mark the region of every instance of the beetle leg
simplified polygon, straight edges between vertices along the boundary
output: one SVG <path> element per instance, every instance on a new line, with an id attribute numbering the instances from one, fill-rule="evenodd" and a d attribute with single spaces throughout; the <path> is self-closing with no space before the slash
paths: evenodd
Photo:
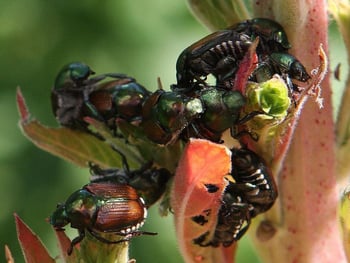
<path id="1" fill-rule="evenodd" d="M 151 160 L 142 165 L 140 169 L 136 170 L 130 172 L 129 176 L 130 178 L 134 178 L 141 174 L 145 173 L 146 171 L 151 169 L 153 165 L 153 160 Z"/>
<path id="2" fill-rule="evenodd" d="M 102 116 L 101 116 L 96 108 L 89 100 L 89 96 L 91 92 L 92 91 L 86 92 L 84 90 L 83 95 L 83 100 L 86 107 L 87 107 L 91 114 L 95 116 L 98 121 L 104 122 L 104 120 Z"/>
<path id="3" fill-rule="evenodd" d="M 119 184 L 128 184 L 130 179 L 128 174 L 126 170 L 113 168 L 107 169 L 102 169 L 97 165 L 96 165 L 91 162 L 89 162 L 90 172 L 91 175 L 90 182 L 96 183 L 103 182 L 108 182 L 108 181 L 112 182 L 116 182 Z"/>
<path id="4" fill-rule="evenodd" d="M 129 235 L 131 236 L 129 237 L 134 237 L 144 235 L 157 235 L 159 234 L 154 232 L 140 231 L 135 231 L 130 233 L 126 234 Z M 120 235 L 119 233 L 116 234 Z M 121 234 L 124 235 L 125 235 L 125 234 Z"/>
<path id="5" fill-rule="evenodd" d="M 247 122 L 256 116 L 262 114 L 266 114 L 265 112 L 261 111 L 253 111 L 249 113 L 239 120 L 237 121 L 236 125 L 240 125 L 245 123 Z"/>
<path id="6" fill-rule="evenodd" d="M 114 151 L 118 152 L 121 157 L 122 161 L 123 169 L 128 175 L 130 172 L 130 171 L 126 156 L 118 149 L 112 144 L 111 147 Z"/>
<path id="7" fill-rule="evenodd" d="M 108 73 L 103 75 L 106 77 L 108 77 L 122 79 L 127 79 L 129 83 L 130 82 L 136 82 L 136 79 L 125 74 L 119 73 Z"/>
<path id="8" fill-rule="evenodd" d="M 259 135 L 254 132 L 249 131 L 247 130 L 243 130 L 238 132 L 235 126 L 233 127 L 231 127 L 230 132 L 231 136 L 235 139 L 239 140 L 240 142 L 240 138 L 246 135 L 247 135 L 254 141 L 258 141 L 259 139 Z"/>
<path id="9" fill-rule="evenodd" d="M 67 251 L 67 254 L 70 255 L 72 254 L 74 246 L 79 243 L 83 240 L 85 236 L 85 232 L 84 229 L 80 229 L 78 230 L 79 236 L 75 238 L 71 241 L 71 243 L 70 247 Z"/>
<path id="10" fill-rule="evenodd" d="M 250 221 L 249 205 L 245 203 L 238 202 L 236 203 L 232 203 L 231 205 L 230 214 L 232 217 L 232 219 L 237 221 L 237 228 L 238 232 L 234 232 L 234 240 L 239 240 L 245 233 L 248 229 L 250 225 L 251 219 Z M 243 228 L 241 228 L 243 225 L 245 221 L 246 223 Z"/>
<path id="11" fill-rule="evenodd" d="M 108 244 L 115 244 L 123 242 L 127 242 L 131 239 L 129 238 L 127 238 L 116 241 L 117 240 L 109 240 L 103 237 L 96 232 L 91 229 L 88 229 L 89 233 L 94 237 L 101 242 Z"/>
<path id="12" fill-rule="evenodd" d="M 126 237 L 120 240 L 110 240 L 103 237 L 96 232 L 91 229 L 88 229 L 89 233 L 93 236 L 98 240 L 104 243 L 109 244 L 115 244 L 123 242 L 128 242 L 133 237 L 144 235 L 157 235 L 157 233 L 151 232 L 141 231 L 137 231 L 129 233 L 125 234 L 127 233 L 117 232 L 113 234 L 124 236 Z"/>
<path id="13" fill-rule="evenodd" d="M 237 125 L 241 125 L 247 122 L 256 116 L 261 114 L 265 114 L 264 112 L 260 111 L 253 111 L 251 112 L 236 122 L 230 129 L 231 136 L 236 139 L 238 139 L 245 135 L 249 135 L 254 141 L 258 141 L 259 138 L 257 134 L 246 130 L 243 130 L 238 132 L 237 129 Z"/>

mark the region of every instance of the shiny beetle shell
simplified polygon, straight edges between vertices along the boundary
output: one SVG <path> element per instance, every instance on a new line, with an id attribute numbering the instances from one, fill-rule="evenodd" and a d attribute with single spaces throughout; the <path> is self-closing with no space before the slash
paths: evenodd
<path id="1" fill-rule="evenodd" d="M 235 148 L 230 151 L 232 151 L 232 176 L 236 182 L 235 184 L 230 184 L 227 189 L 232 192 L 236 192 L 236 194 L 242 198 L 242 200 L 252 206 L 250 213 L 251 217 L 254 217 L 259 214 L 268 211 L 274 203 L 278 195 L 277 187 L 275 181 L 271 172 L 262 158 L 254 152 L 246 148 L 235 149 Z"/>
<path id="2" fill-rule="evenodd" d="M 52 110 L 59 123 L 64 126 L 73 127 L 82 125 L 77 120 L 81 118 L 84 104 L 84 93 L 88 90 L 83 90 L 89 78 L 94 72 L 86 64 L 78 62 L 74 62 L 67 65 L 62 68 L 55 79 L 54 86 L 51 93 L 51 98 Z"/>
<path id="3" fill-rule="evenodd" d="M 147 137 L 152 141 L 159 144 L 167 144 L 172 142 L 177 139 L 182 130 L 186 127 L 203 112 L 202 104 L 200 100 L 196 98 L 191 98 L 176 92 L 166 92 L 162 90 L 157 90 L 146 100 L 143 106 L 141 127 L 142 127 Z"/>
<path id="4" fill-rule="evenodd" d="M 154 235 L 154 233 L 139 231 L 138 228 L 142 226 L 147 215 L 147 211 L 143 201 L 137 194 L 134 188 L 127 185 L 122 185 L 106 183 L 90 183 L 74 193 L 67 199 L 65 203 L 59 205 L 50 218 L 50 222 L 57 231 L 64 231 L 63 227 L 70 223 L 71 227 L 78 229 L 79 236 L 73 239 L 68 254 L 71 254 L 75 245 L 82 241 L 85 236 L 85 231 L 87 231 L 99 241 L 109 244 L 113 244 L 128 241 L 131 237 L 145 234 Z M 106 233 L 111 233 L 126 237 L 119 240 L 110 240 L 101 236 L 101 232 Z"/>
<path id="5" fill-rule="evenodd" d="M 277 22 L 273 20 L 265 18 L 256 18 L 244 21 L 237 24 L 229 28 L 238 32 L 244 33 L 250 36 L 253 40 L 258 36 L 260 40 L 257 49 L 258 54 L 263 55 L 269 54 L 273 52 L 282 52 L 286 51 L 291 48 L 291 44 L 289 43 L 287 35 L 285 31 L 281 25 Z"/>
<path id="6" fill-rule="evenodd" d="M 79 62 L 74 62 L 64 66 L 57 75 L 54 84 L 54 90 L 66 89 L 79 88 L 79 86 L 83 84 L 94 72 L 91 70 L 89 66 L 83 63 Z"/>
<path id="7" fill-rule="evenodd" d="M 96 219 L 93 228 L 103 232 L 120 232 L 133 226 L 139 227 L 143 222 L 147 216 L 147 212 L 143 201 L 137 194 L 135 189 L 127 185 L 105 184 L 95 184 L 91 183 L 83 187 L 92 194 L 104 199 L 96 212 Z"/>
<path id="8" fill-rule="evenodd" d="M 137 83 L 134 79 L 128 78 L 121 79 L 110 81 L 101 85 L 89 95 L 90 113 L 91 111 L 90 117 L 98 118 L 105 122 L 110 128 L 114 128 L 116 119 L 120 118 L 120 119 L 137 124 L 141 121 L 141 113 L 143 104 L 150 94 L 151 93 L 141 85 Z"/>
<path id="9" fill-rule="evenodd" d="M 83 118 L 90 117 L 104 123 L 115 132 L 116 126 L 116 119 L 120 118 L 130 122 L 140 123 L 142 105 L 144 101 L 148 96 L 150 92 L 143 87 L 132 78 L 124 74 L 116 73 L 109 73 L 91 77 L 93 71 L 86 65 L 82 63 L 71 63 L 63 68 L 57 75 L 54 87 L 51 94 L 52 108 L 54 114 L 59 123 L 63 126 L 76 129 L 87 130 L 88 125 Z"/>
<path id="10" fill-rule="evenodd" d="M 296 85 L 292 83 L 292 79 L 294 79 L 303 82 L 307 82 L 311 77 L 307 72 L 305 68 L 300 61 L 296 59 L 293 55 L 286 53 L 273 53 L 261 62 L 252 74 L 250 80 L 252 80 L 260 83 L 268 80 L 272 78 L 274 74 L 280 75 L 285 80 L 288 87 L 291 91 L 297 90 Z"/>
<path id="11" fill-rule="evenodd" d="M 203 83 L 207 75 L 211 74 L 215 76 L 218 82 L 222 82 L 227 79 L 233 76 L 237 70 L 240 62 L 246 53 L 252 43 L 249 36 L 245 34 L 238 33 L 232 30 L 222 30 L 213 33 L 196 42 L 184 50 L 180 55 L 177 61 L 176 67 L 177 73 L 177 85 L 171 87 L 175 90 L 190 91 L 194 88 L 196 82 Z"/>
<path id="12" fill-rule="evenodd" d="M 195 137 L 204 138 L 212 141 L 219 142 L 222 134 L 226 130 L 232 128 L 236 125 L 239 120 L 242 107 L 245 105 L 246 101 L 243 95 L 237 91 L 229 91 L 228 90 L 212 87 L 203 89 L 198 92 L 198 97 L 202 102 L 204 110 L 200 117 L 194 120 L 183 133 L 183 138 L 187 139 L 190 137 Z"/>
<path id="13" fill-rule="evenodd" d="M 70 223 L 72 227 L 80 229 L 89 228 L 104 232 L 118 232 L 129 227 L 134 226 L 143 222 L 147 215 L 143 200 L 139 198 L 135 190 L 131 187 L 127 185 L 121 185 L 105 183 L 92 183 L 85 186 L 71 195 L 64 204 L 61 204 L 58 208 L 59 211 L 65 211 L 60 214 L 55 212 L 51 218 L 51 224 L 55 227 L 60 228 L 66 224 Z"/>
<path id="14" fill-rule="evenodd" d="M 153 163 L 149 163 L 141 168 L 141 169 L 129 171 L 128 169 L 124 170 L 116 168 L 102 169 L 95 165 L 91 165 L 90 167 L 92 174 L 91 182 L 95 183 L 100 182 L 107 182 L 119 184 L 126 184 L 134 188 L 139 196 L 145 201 L 145 205 L 147 208 L 149 207 L 159 200 L 164 193 L 166 189 L 166 185 L 172 176 L 172 175 L 167 169 L 163 168 L 157 168 L 151 167 Z M 129 165 L 124 165 L 127 167 Z"/>

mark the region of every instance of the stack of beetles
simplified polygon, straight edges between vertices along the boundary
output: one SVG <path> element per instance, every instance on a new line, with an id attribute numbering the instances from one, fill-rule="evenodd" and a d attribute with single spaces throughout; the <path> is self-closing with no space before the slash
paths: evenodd
<path id="1" fill-rule="evenodd" d="M 72 63 L 64 67 L 57 76 L 52 93 L 52 105 L 54 114 L 62 126 L 90 133 L 85 117 L 89 117 L 102 122 L 117 136 L 118 123 L 125 122 L 139 128 L 148 140 L 158 145 L 168 145 L 180 140 L 187 141 L 190 137 L 201 138 L 220 143 L 223 132 L 230 129 L 233 137 L 239 141 L 241 134 L 236 128 L 262 112 L 251 112 L 242 117 L 242 109 L 246 103 L 246 96 L 235 88 L 235 78 L 242 61 L 253 44 L 258 43 L 256 49 L 257 63 L 248 80 L 260 83 L 270 79 L 277 73 L 285 82 L 291 96 L 300 91 L 295 81 L 307 82 L 310 78 L 303 65 L 294 57 L 288 53 L 290 45 L 283 27 L 274 21 L 262 17 L 242 22 L 223 30 L 212 33 L 188 47 L 179 56 L 176 67 L 177 84 L 171 85 L 171 91 L 158 90 L 151 92 L 136 82 L 134 78 L 118 73 L 111 73 L 94 76 L 90 67 L 82 63 Z M 156 233 L 140 231 L 147 214 L 147 208 L 161 198 L 171 174 L 168 170 L 147 165 L 138 170 L 130 171 L 125 156 L 121 155 L 124 163 L 123 168 L 104 170 L 91 163 L 92 182 L 72 194 L 64 204 L 60 204 L 50 218 L 51 224 L 60 232 L 67 223 L 79 230 L 79 236 L 72 240 L 68 254 L 72 253 L 73 247 L 83 239 L 86 231 L 102 242 L 110 244 L 127 241 L 133 236 Z M 193 240 L 194 244 L 201 246 L 228 246 L 241 238 L 248 228 L 252 218 L 268 210 L 277 198 L 277 189 L 273 178 L 262 157 L 246 147 L 232 148 L 232 180 L 225 189 L 221 202 L 216 229 L 212 238 L 207 241 L 207 233 Z M 109 233 L 123 236 L 117 240 L 107 239 L 100 233 Z M 216 83 L 211 85 L 206 81 L 209 74 L 215 78 Z M 193 217 L 194 223 L 203 224 L 203 217 Z M 113 80 L 105 82 L 107 78 Z"/>

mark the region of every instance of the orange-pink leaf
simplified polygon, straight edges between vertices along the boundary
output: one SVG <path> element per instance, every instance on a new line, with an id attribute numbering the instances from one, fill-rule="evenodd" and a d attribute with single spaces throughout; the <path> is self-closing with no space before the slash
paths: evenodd
<path id="1" fill-rule="evenodd" d="M 17 214 L 14 214 L 16 224 L 17 232 L 18 239 L 23 253 L 25 258 L 25 263 L 50 263 L 50 262 L 54 263 L 56 261 L 52 258 L 51 258 L 46 249 L 36 234 L 32 232 L 32 230 L 21 220 Z"/>
<path id="2" fill-rule="evenodd" d="M 216 227 L 218 211 L 221 205 L 221 197 L 227 183 L 224 177 L 231 172 L 231 152 L 224 146 L 200 139 L 191 139 L 184 151 L 176 172 L 172 194 L 171 204 L 174 212 L 177 237 L 181 252 L 186 262 L 232 262 L 235 245 L 228 248 L 201 247 L 192 241 L 209 231 L 209 235 L 213 235 Z M 204 224 L 199 224 L 192 219 L 197 216 L 202 216 L 208 221 Z M 218 191 L 208 191 L 208 185 L 214 186 Z"/>

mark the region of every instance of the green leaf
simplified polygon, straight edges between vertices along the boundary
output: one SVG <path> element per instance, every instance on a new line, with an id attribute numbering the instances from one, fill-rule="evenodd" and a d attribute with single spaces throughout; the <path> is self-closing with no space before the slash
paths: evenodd
<path id="1" fill-rule="evenodd" d="M 198 19 L 200 21 L 210 29 L 213 30 L 222 29 L 237 23 L 243 20 L 250 18 L 249 12 L 243 0 L 234 0 L 236 1 L 228 0 L 188 0 L 190 8 L 194 14 Z"/>
<path id="2" fill-rule="evenodd" d="M 265 114 L 275 118 L 282 118 L 286 116 L 291 103 L 288 92 L 288 89 L 285 83 L 280 77 L 275 77 L 267 81 L 259 84 L 251 83 L 247 88 L 248 104 L 257 110 L 262 110 Z"/>
<path id="3" fill-rule="evenodd" d="M 53 128 L 47 127 L 41 124 L 36 120 L 30 118 L 30 114 L 20 89 L 17 90 L 17 103 L 20 116 L 20 120 L 19 125 L 24 135 L 38 147 L 52 154 L 69 161 L 79 166 L 86 167 L 88 162 L 92 162 L 103 167 L 122 167 L 121 156 L 107 144 L 93 135 L 75 130 L 61 127 L 62 128 Z M 136 166 L 136 164 L 131 162 L 129 166 Z"/>
<path id="4" fill-rule="evenodd" d="M 347 255 L 348 259 L 350 256 L 350 188 L 348 187 L 344 192 L 342 198 L 341 197 L 340 217 L 340 221 L 343 232 L 343 242 L 345 247 L 345 251 Z"/>

